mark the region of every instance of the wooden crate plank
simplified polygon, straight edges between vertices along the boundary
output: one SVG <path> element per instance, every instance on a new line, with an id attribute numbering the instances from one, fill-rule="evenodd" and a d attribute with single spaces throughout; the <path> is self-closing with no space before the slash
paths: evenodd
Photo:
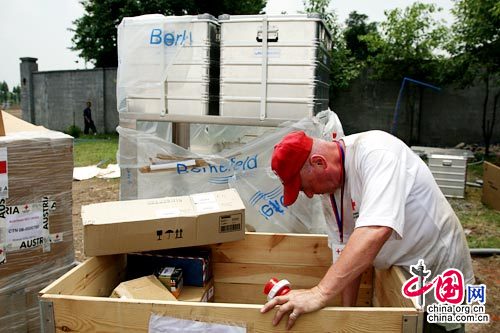
<path id="1" fill-rule="evenodd" d="M 212 253 L 214 262 L 239 263 L 271 264 L 288 265 L 319 266 L 329 266 L 332 261 L 332 256 L 331 249 L 328 247 L 326 235 L 283 234 L 263 233 L 257 233 L 247 232 L 244 240 L 233 242 L 223 243 L 212 245 Z"/>
<path id="2" fill-rule="evenodd" d="M 40 292 L 40 295 L 45 294 L 58 294 L 88 296 L 109 296 L 114 288 L 124 279 L 126 264 L 126 255 L 114 255 L 110 256 L 93 257 L 88 259 L 59 278 Z"/>
<path id="3" fill-rule="evenodd" d="M 297 289 L 297 285 L 303 288 L 308 288 L 317 285 L 329 267 L 310 267 L 275 265 L 249 264 L 231 263 L 214 263 L 214 280 L 222 286 L 234 284 L 256 285 L 261 289 L 271 277 L 275 277 L 279 279 L 288 279 L 292 285 L 292 288 Z M 369 268 L 362 275 L 360 291 L 358 297 L 357 306 L 371 306 L 372 302 L 372 298 L 373 268 Z M 230 302 L 232 288 L 229 288 L 227 293 L 219 289 L 221 293 L 229 295 L 224 298 L 224 302 Z M 239 300 L 233 302 L 241 302 Z M 333 303 L 337 305 L 341 303 Z M 256 297 L 249 297 L 253 299 Z"/>
<path id="4" fill-rule="evenodd" d="M 373 290 L 373 306 L 382 307 L 416 307 L 416 304 L 410 299 L 403 297 L 401 289 L 403 284 L 406 280 L 402 271 L 399 267 L 394 266 L 387 270 L 375 270 Z"/>
<path id="5" fill-rule="evenodd" d="M 266 301 L 266 296 L 263 292 L 263 285 L 249 284 L 231 283 L 215 282 L 215 301 L 221 303 L 259 304 L 263 305 Z M 357 306 L 370 306 L 372 298 L 372 289 L 370 285 L 361 285 L 358 295 Z M 330 306 L 341 306 L 341 297 L 338 295 L 327 304 Z M 316 284 L 311 285 L 294 285 L 294 289 L 308 289 Z"/>
<path id="6" fill-rule="evenodd" d="M 272 276 L 278 279 L 286 279 L 293 284 L 306 285 L 312 285 L 317 284 L 329 268 L 329 266 L 311 267 L 295 266 L 281 265 L 271 264 L 273 265 L 253 264 L 231 263 L 214 263 L 213 268 L 215 281 L 219 282 L 238 283 L 249 283 L 265 285 Z"/>
<path id="7" fill-rule="evenodd" d="M 249 333 L 294 332 L 381 333 L 402 333 L 402 316 L 406 314 L 416 314 L 416 310 L 409 308 L 354 308 L 328 307 L 319 311 L 301 316 L 292 331 L 286 331 L 284 320 L 276 327 L 272 326 L 271 321 L 275 313 L 271 312 L 264 314 L 260 314 L 261 305 L 206 303 L 182 302 L 155 302 L 136 300 L 129 302 L 124 300 L 103 298 L 53 295 L 45 295 L 43 300 L 52 300 L 55 314 L 56 332 L 147 332 L 150 315 L 154 313 L 164 316 L 226 324 L 231 323 L 244 325 Z"/>

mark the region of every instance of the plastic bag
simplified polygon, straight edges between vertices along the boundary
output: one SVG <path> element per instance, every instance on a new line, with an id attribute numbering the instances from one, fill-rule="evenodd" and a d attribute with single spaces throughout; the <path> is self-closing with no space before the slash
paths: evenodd
<path id="1" fill-rule="evenodd" d="M 153 133 L 145 133 L 119 127 L 120 147 L 118 158 L 121 168 L 138 170 L 134 185 L 138 199 L 185 195 L 221 190 L 231 187 L 236 189 L 246 206 L 246 223 L 251 230 L 269 232 L 324 233 L 328 220 L 331 216 L 328 200 L 321 196 L 316 196 L 310 199 L 301 194 L 295 204 L 287 208 L 282 205 L 283 188 L 281 183 L 270 168 L 271 156 L 275 145 L 289 132 L 302 130 L 312 137 L 332 137 L 331 130 L 339 128 L 338 117 L 330 110 L 323 112 L 322 124 L 317 118 L 305 118 L 297 122 L 286 122 L 277 128 L 261 130 L 259 136 L 248 142 L 239 140 L 244 136 L 248 136 L 249 130 L 224 129 L 231 126 L 198 126 L 193 133 L 198 139 L 194 140 L 200 151 L 222 150 L 216 154 L 203 154 L 185 149 L 157 136 Z M 123 177 L 128 177 L 125 171 Z M 206 142 L 205 149 L 202 142 Z"/>

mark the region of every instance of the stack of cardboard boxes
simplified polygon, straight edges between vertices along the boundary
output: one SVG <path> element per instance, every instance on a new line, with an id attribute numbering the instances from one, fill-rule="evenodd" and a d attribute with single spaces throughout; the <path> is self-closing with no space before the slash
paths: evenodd
<path id="1" fill-rule="evenodd" d="M 37 331 L 40 327 L 38 293 L 41 289 L 67 271 L 73 266 L 74 256 L 72 222 L 72 191 L 73 153 L 73 138 L 67 135 L 27 123 L 2 111 L 1 117 L 0 136 L 0 325 L 0 331 L 10 332 Z"/>
<path id="2" fill-rule="evenodd" d="M 203 193 L 186 196 L 98 203 L 82 207 L 82 218 L 84 230 L 84 251 L 86 256 L 101 256 L 119 254 L 127 254 L 127 268 L 122 281 L 111 293 L 111 297 L 130 299 L 151 299 L 189 301 L 213 301 L 214 289 L 211 262 L 211 250 L 203 245 L 234 241 L 243 239 L 245 230 L 245 206 L 235 189 Z"/>

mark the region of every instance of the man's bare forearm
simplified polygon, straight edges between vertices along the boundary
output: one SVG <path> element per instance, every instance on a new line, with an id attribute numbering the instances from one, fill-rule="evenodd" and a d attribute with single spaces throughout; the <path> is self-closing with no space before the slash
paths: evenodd
<path id="1" fill-rule="evenodd" d="M 329 300 L 342 291 L 349 285 L 354 288 L 353 283 L 359 278 L 364 271 L 372 265 L 375 258 L 381 248 L 390 236 L 392 232 L 391 228 L 385 227 L 372 226 L 368 227 L 361 227 L 355 229 L 337 262 L 331 266 L 323 278 L 317 286 Z M 358 281 L 356 287 L 360 286 Z"/>

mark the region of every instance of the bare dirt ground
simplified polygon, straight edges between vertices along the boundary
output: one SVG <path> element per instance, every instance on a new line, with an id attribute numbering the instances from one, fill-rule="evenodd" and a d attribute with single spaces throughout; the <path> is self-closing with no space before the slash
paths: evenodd
<path id="1" fill-rule="evenodd" d="M 73 195 L 73 219 L 72 217 L 73 226 L 75 253 L 76 260 L 82 262 L 85 258 L 83 252 L 83 238 L 81 212 L 81 206 L 95 203 L 119 200 L 119 179 L 105 180 L 107 179 L 92 178 L 92 179 L 81 181 L 73 181 L 73 187 L 72 191 Z"/>
<path id="2" fill-rule="evenodd" d="M 22 110 L 20 109 L 11 109 L 7 110 L 4 110 L 8 113 L 12 115 L 21 119 L 22 119 Z"/>
<path id="3" fill-rule="evenodd" d="M 75 256 L 78 261 L 84 261 L 82 234 L 81 206 L 93 203 L 111 201 L 115 201 L 119 199 L 119 179 L 107 180 L 94 178 L 89 180 L 73 182 L 73 220 L 75 251 Z M 487 288 L 486 307 L 486 311 L 490 316 L 490 324 L 467 324 L 467 333 L 487 333 L 500 332 L 500 265 L 500 256 L 491 256 L 489 257 L 477 257 L 473 258 L 473 262 L 476 279 L 476 284 L 485 284 Z"/>

